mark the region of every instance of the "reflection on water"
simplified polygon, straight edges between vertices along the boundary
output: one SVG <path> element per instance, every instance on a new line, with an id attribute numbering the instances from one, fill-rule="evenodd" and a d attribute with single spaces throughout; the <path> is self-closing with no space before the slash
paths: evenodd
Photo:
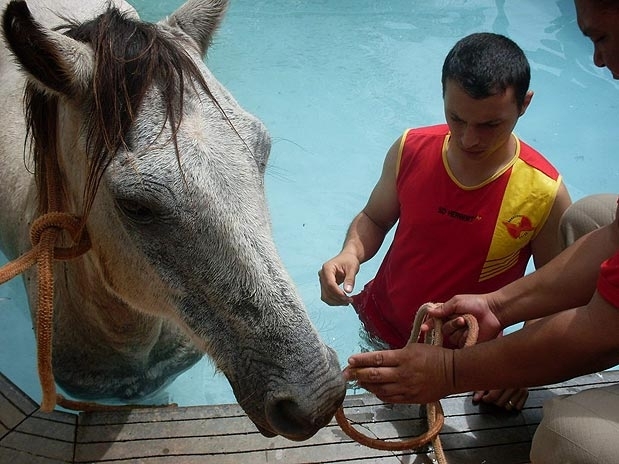
<path id="1" fill-rule="evenodd" d="M 576 26 L 572 0 L 453 0 L 376 2 L 372 0 L 233 0 L 206 62 L 242 105 L 264 121 L 273 136 L 273 148 L 266 181 L 276 243 L 322 337 L 337 350 L 341 362 L 360 349 L 359 324 L 352 308 L 331 308 L 321 303 L 316 273 L 322 263 L 338 252 L 350 220 L 363 206 L 380 172 L 386 150 L 405 128 L 443 122 L 440 71 L 445 54 L 457 40 L 473 31 L 493 31 L 510 36 L 524 49 L 532 65 L 532 89 L 536 92 L 531 106 L 516 128 L 519 135 L 546 155 L 561 170 L 574 200 L 590 193 L 616 191 L 619 175 L 611 156 L 617 141 L 615 125 L 618 117 L 619 87 L 606 70 L 596 69 L 591 60 L 592 47 Z M 21 282 L 16 280 L 0 288 L 0 329 L 4 347 L 0 352 L 0 369 L 36 399 L 41 398 L 36 378 L 31 324 L 27 315 Z M 231 390 L 223 376 L 217 375 L 207 359 L 183 375 L 155 400 L 192 404 L 234 402 Z M 166 1 L 136 0 L 132 2 L 147 20 L 158 20 L 181 4 L 182 0 Z M 374 275 L 385 249 L 363 266 L 356 283 L 357 291 Z"/>

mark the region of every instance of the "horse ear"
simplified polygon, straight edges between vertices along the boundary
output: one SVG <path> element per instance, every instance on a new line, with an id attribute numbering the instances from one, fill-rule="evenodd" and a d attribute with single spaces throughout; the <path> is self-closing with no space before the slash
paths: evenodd
<path id="1" fill-rule="evenodd" d="M 181 29 L 193 39 L 199 47 L 201 55 L 204 56 L 209 45 L 214 35 L 222 20 L 228 5 L 228 0 L 189 0 L 177 10 L 169 17 L 162 22 L 172 27 L 177 27 Z"/>
<path id="2" fill-rule="evenodd" d="M 71 97 L 83 93 L 89 86 L 93 70 L 93 58 L 92 51 L 84 44 L 74 40 L 60 33 L 45 28 L 35 21 L 25 1 L 10 1 L 3 15 L 3 31 L 7 44 L 15 56 L 18 63 L 44 91 L 48 91 Z"/>

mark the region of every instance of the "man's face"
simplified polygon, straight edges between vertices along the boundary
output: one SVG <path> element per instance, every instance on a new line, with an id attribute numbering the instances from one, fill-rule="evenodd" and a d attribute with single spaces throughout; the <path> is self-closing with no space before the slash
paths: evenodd
<path id="1" fill-rule="evenodd" d="M 590 38 L 594 45 L 593 61 L 596 66 L 601 67 L 607 67 L 611 72 L 614 79 L 619 79 L 619 5 L 606 6 L 599 0 L 575 0 L 578 24 L 584 35 Z"/>
<path id="2" fill-rule="evenodd" d="M 524 108 L 518 108 L 513 87 L 508 88 L 504 93 L 481 99 L 475 99 L 471 97 L 455 82 L 447 79 L 444 95 L 444 104 L 445 116 L 451 132 L 451 150 L 455 150 L 455 154 L 474 160 L 480 161 L 493 156 L 502 156 L 518 119 L 527 107 L 532 94 L 527 94 Z"/>

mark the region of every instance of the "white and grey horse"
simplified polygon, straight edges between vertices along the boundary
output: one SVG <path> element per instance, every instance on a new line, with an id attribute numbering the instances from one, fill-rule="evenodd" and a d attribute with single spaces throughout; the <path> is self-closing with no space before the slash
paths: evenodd
<path id="1" fill-rule="evenodd" d="M 303 441 L 329 422 L 346 391 L 336 354 L 320 340 L 278 255 L 272 237 L 263 179 L 270 148 L 270 138 L 262 123 L 242 109 L 205 66 L 203 58 L 228 4 L 226 0 L 190 0 L 157 25 L 140 21 L 132 7 L 123 1 L 87 0 L 2 1 L 4 42 L 0 55 L 0 173 L 0 245 L 10 260 L 30 249 L 29 226 L 47 208 L 46 173 L 56 171 L 60 186 L 59 209 L 82 217 L 92 246 L 84 256 L 55 264 L 55 303 L 53 342 L 53 372 L 58 385 L 77 398 L 134 400 L 157 391 L 207 353 L 228 379 L 241 406 L 263 434 Z M 35 270 L 24 275 L 33 319 L 36 299 Z"/>

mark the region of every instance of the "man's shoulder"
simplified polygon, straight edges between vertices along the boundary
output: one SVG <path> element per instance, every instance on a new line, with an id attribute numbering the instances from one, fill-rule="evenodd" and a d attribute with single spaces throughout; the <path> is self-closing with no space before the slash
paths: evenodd
<path id="1" fill-rule="evenodd" d="M 530 145 L 518 138 L 520 145 L 520 149 L 519 158 L 528 165 L 542 172 L 548 176 L 556 180 L 559 176 L 558 169 L 541 153 Z"/>
<path id="2" fill-rule="evenodd" d="M 406 134 L 416 135 L 439 136 L 446 136 L 449 132 L 449 126 L 446 124 L 439 124 L 435 125 L 411 128 L 406 131 Z"/>

